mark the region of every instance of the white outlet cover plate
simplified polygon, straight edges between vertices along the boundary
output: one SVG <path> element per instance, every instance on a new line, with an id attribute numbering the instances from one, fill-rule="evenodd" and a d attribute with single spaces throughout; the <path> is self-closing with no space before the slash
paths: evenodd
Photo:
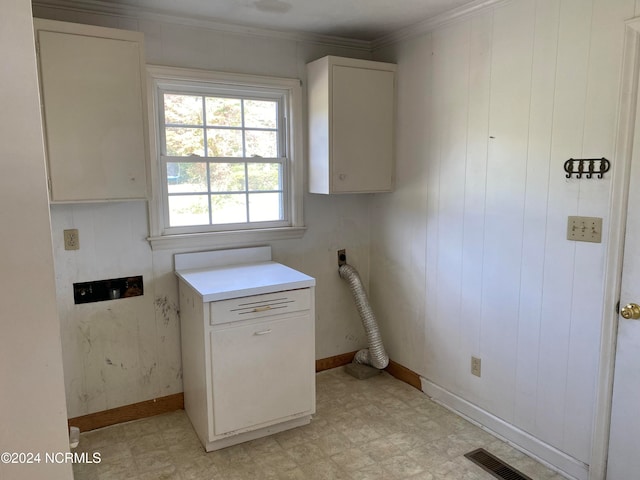
<path id="1" fill-rule="evenodd" d="M 79 250 L 79 234 L 77 229 L 68 229 L 63 231 L 64 239 L 64 244 L 65 250 Z"/>

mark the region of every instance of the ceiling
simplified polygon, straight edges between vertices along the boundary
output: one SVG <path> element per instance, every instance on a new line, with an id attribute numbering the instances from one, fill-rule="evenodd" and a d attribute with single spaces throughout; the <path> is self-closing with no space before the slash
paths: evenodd
<path id="1" fill-rule="evenodd" d="M 466 5 L 477 4 L 479 0 L 265 0 L 73 0 L 73 3 L 98 3 L 112 7 L 155 13 L 197 18 L 229 24 L 290 32 L 302 32 L 340 37 L 365 41 L 373 41 L 397 31 Z"/>

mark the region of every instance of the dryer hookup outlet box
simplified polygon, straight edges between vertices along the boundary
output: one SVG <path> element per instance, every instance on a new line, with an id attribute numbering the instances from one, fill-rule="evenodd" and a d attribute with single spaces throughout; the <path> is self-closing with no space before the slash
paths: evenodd
<path id="1" fill-rule="evenodd" d="M 143 280 L 143 276 L 132 276 L 113 279 L 102 280 L 87 282 L 73 284 L 74 296 L 74 304 L 80 304 L 140 296 L 144 294 Z"/>

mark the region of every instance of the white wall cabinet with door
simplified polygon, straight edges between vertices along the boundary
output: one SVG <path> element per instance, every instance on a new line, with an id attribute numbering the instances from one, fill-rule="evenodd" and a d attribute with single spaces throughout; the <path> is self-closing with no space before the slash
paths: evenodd
<path id="1" fill-rule="evenodd" d="M 148 150 L 146 122 L 143 35 L 137 32 L 39 19 L 34 20 L 39 66 L 41 98 L 45 131 L 51 203 L 147 199 L 146 162 Z"/>
<path id="2" fill-rule="evenodd" d="M 394 160 L 395 64 L 328 56 L 307 64 L 309 132 L 309 189 L 311 193 L 331 194 L 338 193 L 371 193 L 392 191 L 394 183 Z"/>

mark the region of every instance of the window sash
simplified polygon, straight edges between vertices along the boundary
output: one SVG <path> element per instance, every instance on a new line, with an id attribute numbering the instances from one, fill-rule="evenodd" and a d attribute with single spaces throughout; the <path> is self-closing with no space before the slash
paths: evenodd
<path id="1" fill-rule="evenodd" d="M 158 121 L 160 129 L 160 143 L 162 156 L 167 154 L 166 128 L 199 129 L 203 130 L 203 147 L 206 151 L 208 147 L 207 137 L 209 130 L 241 131 L 243 152 L 246 148 L 246 132 L 276 132 L 277 138 L 277 156 L 287 156 L 286 120 L 287 98 L 286 92 L 273 90 L 268 92 L 254 88 L 250 89 L 239 87 L 237 91 L 228 92 L 229 86 L 218 90 L 214 85 L 198 90 L 191 88 L 178 89 L 174 88 L 169 89 L 159 88 L 157 93 L 158 111 Z M 165 94 L 174 95 L 184 95 L 201 97 L 202 103 L 202 124 L 195 124 L 165 123 Z M 206 98 L 226 98 L 232 100 L 241 100 L 241 124 L 237 126 L 207 125 Z M 276 128 L 246 126 L 244 106 L 244 101 L 267 101 L 276 103 L 277 107 Z M 234 158 L 243 158 L 240 156 Z"/>
<path id="2" fill-rule="evenodd" d="M 213 232 L 229 230 L 247 230 L 265 228 L 285 227 L 290 225 L 290 206 L 287 199 L 290 171 L 287 157 L 274 158 L 202 157 L 177 157 L 164 155 L 160 157 L 161 163 L 160 168 L 162 179 L 164 228 L 162 234 L 176 234 L 206 232 Z M 273 190 L 250 190 L 249 185 L 249 177 L 245 175 L 244 186 L 243 190 L 221 191 L 211 189 L 211 180 L 208 173 L 206 181 L 206 189 L 188 192 L 169 192 L 169 182 L 167 168 L 167 163 L 182 163 L 186 164 L 201 163 L 205 164 L 228 163 L 243 164 L 247 165 L 267 163 L 278 164 L 280 168 L 279 189 Z M 205 224 L 182 226 L 171 226 L 169 202 L 170 198 L 179 196 L 207 196 L 209 224 Z M 246 200 L 246 222 L 228 223 L 211 223 L 213 213 L 211 205 L 211 195 L 244 195 Z M 264 193 L 279 193 L 280 199 L 281 219 L 268 221 L 251 221 L 249 196 Z"/>
<path id="3" fill-rule="evenodd" d="M 160 167 L 162 187 L 163 219 L 163 234 L 174 234 L 282 227 L 291 225 L 288 188 L 289 182 L 289 159 L 287 153 L 286 118 L 285 114 L 287 101 L 285 93 L 276 91 L 256 93 L 255 89 L 234 91 L 230 93 L 219 91 L 215 86 L 201 90 L 157 88 L 160 153 Z M 241 132 L 242 140 L 242 153 L 246 153 L 247 146 L 246 137 L 247 132 L 260 131 L 276 132 L 276 146 L 278 157 L 208 156 L 208 133 L 212 130 L 228 130 Z M 167 163 L 205 163 L 207 172 L 206 190 L 180 193 L 169 192 L 169 181 L 167 169 Z M 207 196 L 208 224 L 203 224 L 183 226 L 179 225 L 171 225 L 171 216 L 170 201 L 173 196 Z M 202 124 L 165 123 L 165 94 L 188 95 L 201 98 L 202 103 Z M 167 156 L 167 128 L 184 128 L 201 129 L 203 133 L 203 146 L 205 155 L 179 156 Z M 217 163 L 245 164 L 244 190 L 223 192 L 211 190 L 210 165 Z M 225 98 L 241 100 L 241 117 L 239 126 L 228 126 L 208 125 L 206 107 L 206 98 Z M 212 203 L 212 195 L 244 195 L 246 221 L 233 223 L 214 223 Z M 276 128 L 247 127 L 243 102 L 252 100 L 275 102 L 277 109 Z M 275 163 L 280 165 L 279 190 L 250 190 L 249 183 L 248 164 Z M 261 193 L 277 193 L 280 197 L 280 219 L 268 221 L 251 220 L 251 207 L 250 196 Z"/>

